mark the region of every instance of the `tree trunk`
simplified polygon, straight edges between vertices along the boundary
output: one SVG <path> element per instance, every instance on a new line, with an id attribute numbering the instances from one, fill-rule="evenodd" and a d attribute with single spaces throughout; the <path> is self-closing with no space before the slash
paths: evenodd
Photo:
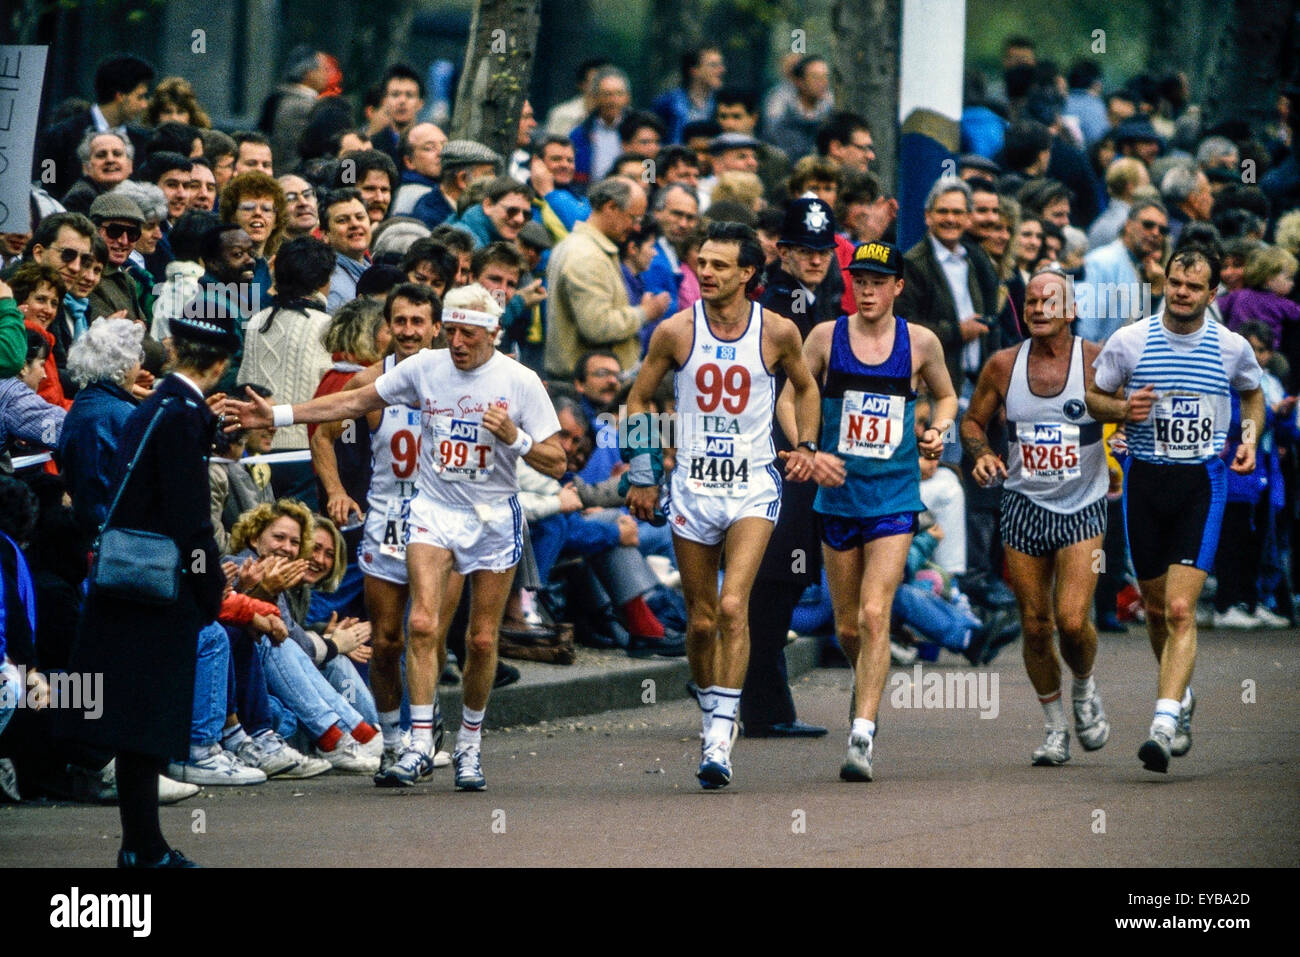
<path id="1" fill-rule="evenodd" d="M 680 56 L 704 41 L 703 24 L 704 13 L 700 0 L 651 0 L 647 17 L 645 53 L 647 58 L 644 75 L 651 86 L 645 91 L 635 91 L 635 101 L 649 103 L 660 91 L 680 85 Z"/>
<path id="2" fill-rule="evenodd" d="M 533 69 L 540 16 L 541 0 L 477 0 L 471 22 L 464 69 L 459 83 L 451 128 L 451 138 L 475 140 L 507 158 L 515 148 L 519 119 Z"/>
<path id="3" fill-rule="evenodd" d="M 1289 77 L 1282 75 L 1284 70 L 1295 68 L 1292 45 L 1295 39 L 1296 0 L 1236 0 L 1209 58 L 1212 69 L 1207 70 L 1200 64 L 1189 64 L 1189 76 L 1199 75 L 1207 77 L 1205 96 L 1206 117 L 1210 123 L 1229 118 L 1244 119 L 1256 128 L 1276 117 L 1273 107 L 1279 88 Z"/>
<path id="4" fill-rule="evenodd" d="M 894 195 L 897 188 L 899 84 L 899 58 L 903 0 L 834 0 L 830 15 L 832 42 L 832 81 L 837 108 L 859 113 L 867 119 L 871 127 L 876 157 L 871 169 L 880 179 L 886 195 Z"/>

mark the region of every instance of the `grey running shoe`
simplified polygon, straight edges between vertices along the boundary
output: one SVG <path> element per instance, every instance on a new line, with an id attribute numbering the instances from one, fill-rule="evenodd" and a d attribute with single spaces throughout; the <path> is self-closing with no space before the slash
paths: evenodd
<path id="1" fill-rule="evenodd" d="M 871 737 L 859 734 L 850 734 L 847 756 L 840 770 L 840 776 L 841 780 L 852 782 L 869 782 L 873 780 L 872 760 L 873 744 Z"/>
<path id="2" fill-rule="evenodd" d="M 1170 744 L 1170 754 L 1175 757 L 1181 757 L 1188 753 L 1192 744 L 1191 735 L 1191 723 L 1196 703 L 1196 699 L 1189 686 L 1188 691 L 1188 702 L 1186 706 L 1181 708 L 1175 731 Z"/>
<path id="3" fill-rule="evenodd" d="M 1171 748 L 1170 740 L 1163 730 L 1153 727 L 1148 738 L 1140 748 L 1138 755 L 1145 769 L 1159 773 L 1166 773 L 1170 762 Z"/>
<path id="4" fill-rule="evenodd" d="M 1110 732 L 1110 726 L 1098 695 L 1095 691 L 1090 697 L 1085 699 L 1074 699 L 1073 704 L 1076 727 L 1076 736 L 1087 752 L 1100 749 L 1107 743 Z"/>
<path id="5" fill-rule="evenodd" d="M 1057 729 L 1047 728 L 1045 742 L 1034 751 L 1032 757 L 1032 766 L 1060 766 L 1069 760 L 1070 756 L 1068 731 L 1064 729 Z"/>

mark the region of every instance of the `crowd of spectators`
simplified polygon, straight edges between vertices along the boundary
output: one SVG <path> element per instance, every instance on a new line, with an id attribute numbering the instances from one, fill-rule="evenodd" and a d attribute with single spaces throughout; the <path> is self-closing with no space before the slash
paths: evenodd
<path id="1" fill-rule="evenodd" d="M 895 240 L 898 205 L 875 175 L 871 124 L 835 103 L 824 56 L 791 56 L 767 95 L 727 86 L 724 53 L 706 46 L 682 57 L 680 84 L 658 96 L 632 89 L 626 72 L 603 58 L 578 65 L 575 96 L 536 120 L 527 103 L 509 156 L 448 134 L 424 117 L 426 88 L 419 70 L 392 65 L 355 115 L 333 57 L 299 49 L 252 130 L 216 130 L 185 77 L 160 78 L 138 57 L 114 56 L 98 66 L 92 100 L 58 104 L 37 143 L 36 161 L 53 160 L 55 179 L 32 184 L 30 233 L 0 235 L 0 452 L 7 472 L 25 455 L 52 454 L 0 481 L 5 677 L 36 689 L 66 664 L 86 571 L 84 558 L 122 473 L 114 457 L 125 419 L 173 365 L 172 323 L 183 317 L 232 317 L 240 342 L 217 392 L 253 390 L 287 404 L 336 390 L 450 302 L 500 313 L 500 348 L 544 377 L 553 395 L 569 465 L 562 482 L 519 467 L 532 553 L 507 609 L 505 627 L 522 636 L 554 626 L 569 598 L 605 611 L 579 637 L 639 653 L 682 654 L 669 535 L 620 511 L 620 463 L 605 414 L 617 412 L 658 322 L 701 298 L 693 260 L 709 221 L 739 221 L 756 229 L 768 260 L 756 297 L 785 314 L 809 310 L 817 322 L 856 308 L 844 269 L 858 243 Z M 1300 385 L 1300 183 L 1292 125 L 1299 92 L 1281 97 L 1278 123 L 1262 131 L 1191 104 L 1186 77 L 1142 75 L 1108 86 L 1095 62 L 1081 61 L 1064 73 L 1023 37 L 1007 40 L 999 91 L 969 75 L 954 175 L 939 177 L 925 202 L 925 235 L 907 251 L 899 314 L 936 332 L 963 401 L 989 355 L 1026 337 L 1022 314 L 1027 277 L 1049 263 L 1076 277 L 1077 335 L 1097 341 L 1161 308 L 1166 263 L 1179 242 L 1217 244 L 1224 262 L 1214 318 L 1249 338 L 1264 369 L 1268 422 L 1253 476 L 1232 476 L 1211 621 L 1223 628 L 1281 627 L 1295 620 L 1296 394 Z M 369 466 L 366 438 L 333 441 L 338 482 L 324 488 L 317 477 L 318 445 L 305 426 L 220 434 L 208 460 L 212 526 L 232 583 L 219 619 L 200 633 L 190 760 L 168 769 L 178 782 L 253 783 L 270 775 L 374 770 L 376 710 L 362 674 L 370 651 L 355 555 Z M 932 523 L 916 542 L 894 654 L 903 661 L 928 644 L 961 651 L 974 628 L 1001 631 L 1014 600 L 1003 581 L 997 518 L 1000 491 L 975 485 L 955 440 L 923 485 Z M 24 711 L 0 740 L 19 781 L 0 775 L 5 791 L 99 798 L 112 792 L 112 768 L 97 750 L 54 738 L 36 714 Z M 1115 494 L 1096 614 L 1101 630 L 1119 630 L 1135 612 Z M 835 227 L 834 242 L 816 250 L 791 238 L 790 204 L 808 198 Z M 812 606 L 825 581 L 807 583 Z M 503 664 L 498 684 L 519 675 Z"/>

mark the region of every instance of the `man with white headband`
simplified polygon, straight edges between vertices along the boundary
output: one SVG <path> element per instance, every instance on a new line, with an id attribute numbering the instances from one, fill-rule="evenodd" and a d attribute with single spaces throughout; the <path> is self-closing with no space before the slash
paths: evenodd
<path id="1" fill-rule="evenodd" d="M 327 422 L 357 417 L 393 404 L 420 409 L 422 434 L 416 494 L 410 504 L 406 556 L 411 597 L 406 675 L 412 700 L 431 700 L 438 676 L 440 621 L 456 607 L 447 601 L 449 576 L 454 571 L 470 578 L 471 598 L 461 726 L 453 758 L 457 790 L 483 790 L 486 786 L 480 760 L 481 727 L 496 668 L 498 629 L 522 547 L 523 514 L 517 500 L 516 462 L 520 455 L 537 471 L 559 479 L 566 462 L 554 409 L 537 374 L 494 349 L 501 309 L 487 289 L 475 284 L 451 292 L 443 309 L 443 328 L 449 349 L 424 351 L 379 376 L 373 384 L 292 406 L 274 406 L 250 392 L 251 402 L 228 400 L 226 409 L 244 429 L 276 424 Z"/>

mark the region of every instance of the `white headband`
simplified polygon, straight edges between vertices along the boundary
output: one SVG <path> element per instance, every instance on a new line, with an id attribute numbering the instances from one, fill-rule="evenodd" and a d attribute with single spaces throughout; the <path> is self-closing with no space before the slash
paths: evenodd
<path id="1" fill-rule="evenodd" d="M 458 323 L 479 326 L 486 328 L 493 328 L 499 325 L 499 319 L 489 313 L 461 308 L 444 309 L 443 318 L 443 323 Z"/>

